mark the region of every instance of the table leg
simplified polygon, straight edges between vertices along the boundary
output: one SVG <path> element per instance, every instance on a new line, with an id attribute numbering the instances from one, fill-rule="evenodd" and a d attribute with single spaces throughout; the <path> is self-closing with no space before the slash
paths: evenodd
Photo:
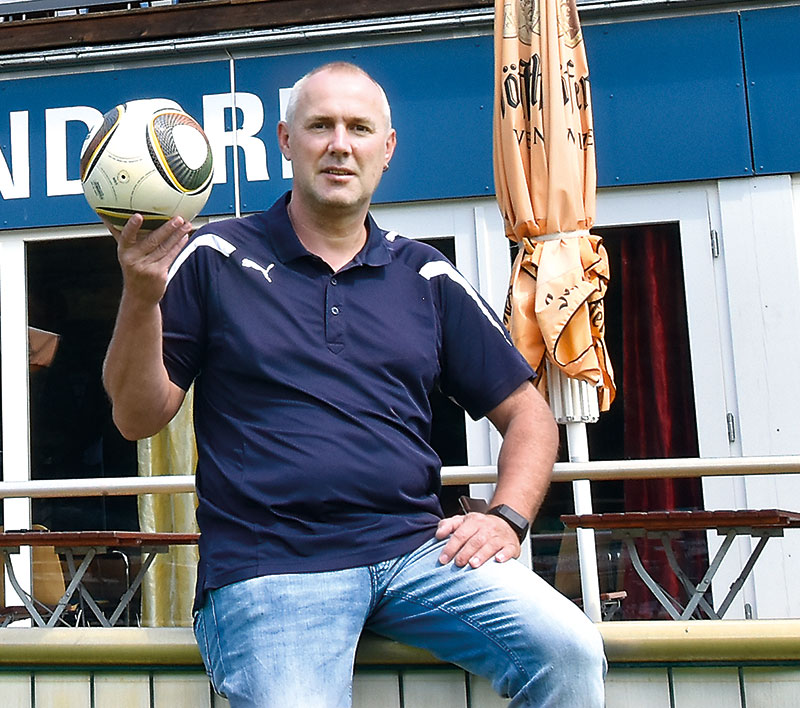
<path id="1" fill-rule="evenodd" d="M 135 593 L 141 584 L 145 574 L 153 562 L 156 556 L 159 551 L 150 551 L 144 558 L 141 567 L 139 571 L 131 583 L 130 586 L 122 596 L 117 607 L 114 611 L 109 620 L 110 626 L 114 626 L 118 620 L 120 616 L 132 599 Z"/>
<path id="2" fill-rule="evenodd" d="M 680 614 L 675 608 L 674 604 L 677 604 L 661 587 L 652 577 L 644 567 L 638 553 L 633 536 L 626 535 L 623 539 L 628 550 L 631 561 L 637 573 L 658 600 L 674 620 L 680 619 Z"/>
<path id="3" fill-rule="evenodd" d="M 44 627 L 46 623 L 35 607 L 30 597 L 22 588 L 15 574 L 12 563 L 7 550 L 2 551 L 3 562 L 7 571 L 9 580 L 12 586 L 37 626 Z"/>
<path id="4" fill-rule="evenodd" d="M 694 585 L 679 565 L 672 546 L 672 537 L 668 534 L 662 534 L 660 538 L 669 564 L 672 570 L 684 587 L 687 592 L 690 599 L 698 592 L 698 587 Z M 700 606 L 706 613 L 709 618 L 716 619 L 720 618 L 711 605 L 710 605 L 701 594 Z M 684 620 L 689 618 L 682 617 Z"/>
<path id="5" fill-rule="evenodd" d="M 710 586 L 713 578 L 738 533 L 736 529 L 731 529 L 727 533 L 723 542 L 708 569 L 701 580 L 698 584 L 694 595 L 690 600 L 684 611 L 682 619 L 689 619 L 703 596 Z M 717 613 L 720 618 L 724 612 L 721 611 Z"/>
<path id="6" fill-rule="evenodd" d="M 721 618 L 725 613 L 743 585 L 758 558 L 761 554 L 767 542 L 772 535 L 782 536 L 782 530 L 779 534 L 772 533 L 766 534 L 761 536 L 756 547 L 752 552 L 750 557 L 737 578 L 730 587 L 728 593 L 720 606 L 719 615 Z"/>
<path id="7" fill-rule="evenodd" d="M 74 559 L 70 552 L 67 557 L 70 581 L 47 624 L 48 628 L 54 626 L 65 609 L 68 603 L 75 591 L 79 586 L 82 578 L 86 571 L 93 556 L 87 554 L 77 571 L 74 566 Z"/>
<path id="8" fill-rule="evenodd" d="M 69 596 L 65 591 L 65 596 L 69 599 L 77 586 L 81 596 L 89 606 L 103 627 L 110 627 L 111 625 L 97 604 L 83 584 L 82 580 L 89 565 L 98 552 L 95 548 L 89 548 L 77 572 L 75 569 L 75 564 L 72 549 L 66 549 L 65 554 L 71 578 L 70 588 L 68 588 Z"/>

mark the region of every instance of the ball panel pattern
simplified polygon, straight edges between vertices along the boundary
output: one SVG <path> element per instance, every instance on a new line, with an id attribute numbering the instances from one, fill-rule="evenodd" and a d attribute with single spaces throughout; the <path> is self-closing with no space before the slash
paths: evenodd
<path id="1" fill-rule="evenodd" d="M 187 114 L 170 111 L 164 111 L 155 115 L 148 127 L 147 144 L 154 164 L 161 174 L 165 182 L 182 193 L 193 194 L 205 189 L 213 176 L 211 147 L 199 124 Z M 186 164 L 177 147 L 174 136 L 174 128 L 179 125 L 188 126 L 196 129 L 203 140 L 206 150 L 205 159 L 199 167 L 193 169 Z"/>
<path id="2" fill-rule="evenodd" d="M 82 151 L 80 162 L 80 172 L 81 180 L 85 180 L 87 176 L 94 166 L 101 155 L 104 147 L 110 139 L 119 124 L 124 111 L 124 106 L 116 106 L 115 108 L 105 113 L 103 117 L 101 125 L 91 138 Z"/>
<path id="3" fill-rule="evenodd" d="M 165 223 L 171 218 L 162 214 L 150 213 L 140 210 L 117 208 L 97 208 L 96 213 L 104 218 L 116 228 L 121 230 L 133 214 L 138 213 L 143 217 L 143 221 L 140 231 L 152 231 Z"/>

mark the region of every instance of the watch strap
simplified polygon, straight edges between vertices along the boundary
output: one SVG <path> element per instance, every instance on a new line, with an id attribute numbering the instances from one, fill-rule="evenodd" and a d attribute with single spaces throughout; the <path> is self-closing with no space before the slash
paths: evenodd
<path id="1" fill-rule="evenodd" d="M 530 526 L 528 520 L 509 506 L 505 504 L 501 504 L 489 509 L 486 513 L 490 515 L 498 516 L 509 524 L 516 534 L 521 543 L 527 534 Z"/>

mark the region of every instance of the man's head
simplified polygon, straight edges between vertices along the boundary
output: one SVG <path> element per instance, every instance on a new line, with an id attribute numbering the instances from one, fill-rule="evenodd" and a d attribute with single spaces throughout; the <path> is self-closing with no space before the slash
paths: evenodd
<path id="1" fill-rule="evenodd" d="M 359 74 L 373 83 L 382 98 L 384 118 L 387 128 L 391 128 L 391 112 L 389 103 L 383 88 L 366 72 L 357 65 L 347 62 L 340 61 L 326 64 L 312 70 L 296 81 L 292 88 L 286 105 L 285 120 L 290 125 L 295 117 L 298 98 L 309 79 L 320 72 L 327 71 L 351 73 Z"/>
<path id="2" fill-rule="evenodd" d="M 392 128 L 389 105 L 382 88 L 365 72 L 355 65 L 339 62 L 320 67 L 301 78 L 294 86 L 287 107 L 286 120 L 278 124 L 278 137 L 281 150 L 285 157 L 293 162 L 294 175 L 292 197 L 296 207 L 330 212 L 366 209 L 385 169 L 387 169 L 395 148 L 396 136 Z"/>

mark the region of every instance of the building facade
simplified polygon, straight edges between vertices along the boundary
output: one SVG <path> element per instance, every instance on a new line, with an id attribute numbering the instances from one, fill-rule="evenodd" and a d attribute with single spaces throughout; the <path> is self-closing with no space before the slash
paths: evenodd
<path id="1" fill-rule="evenodd" d="M 377 193 L 374 213 L 380 224 L 440 246 L 499 313 L 506 295 L 511 255 L 493 195 L 491 140 L 493 88 L 492 8 L 488 2 L 343 2 L 330 9 L 308 2 L 85 3 L 81 6 L 32 1 L 0 3 L 0 238 L 0 352 L 2 359 L 3 480 L 135 476 L 138 453 L 113 430 L 99 375 L 120 288 L 113 244 L 82 196 L 78 170 L 80 148 L 90 125 L 111 107 L 126 100 L 156 96 L 174 99 L 201 122 L 214 150 L 215 186 L 198 223 L 265 209 L 290 186 L 291 167 L 279 154 L 275 132 L 291 84 L 307 70 L 327 60 L 356 61 L 376 77 L 388 91 L 399 141 L 398 152 Z M 800 4 L 579 2 L 590 68 L 599 184 L 596 231 L 604 236 L 613 263 L 607 322 L 610 344 L 621 382 L 634 380 L 632 361 L 667 351 L 664 366 L 681 399 L 667 421 L 660 407 L 634 409 L 623 384 L 617 404 L 590 431 L 590 454 L 597 459 L 795 455 L 800 451 L 800 429 L 793 415 L 800 388 L 792 366 L 800 337 L 800 253 L 800 147 L 793 137 L 793 108 L 800 104 L 800 65 L 795 39 L 800 29 Z M 6 527 L 42 523 L 51 528 L 137 528 L 136 500 L 6 500 L 3 508 Z M 790 534 L 770 545 L 730 617 L 799 617 L 800 602 L 793 590 L 800 541 Z M 708 478 L 676 494 L 675 506 L 691 508 L 792 508 L 800 487 L 794 475 Z M 472 423 L 443 400 L 437 402 L 436 443 L 445 465 L 492 465 L 498 441 L 486 422 Z M 662 306 L 675 315 L 668 334 L 646 351 L 630 326 L 629 307 L 656 280 L 668 295 Z M 33 370 L 28 356 L 29 326 L 59 334 L 59 350 L 50 366 Z M 597 510 L 638 509 L 638 491 L 621 483 L 595 485 Z M 571 511 L 570 491 L 556 484 L 536 529 L 543 535 L 560 531 L 558 515 Z M 559 547 L 533 548 L 533 565 L 556 581 Z M 724 595 L 750 545 L 742 540 L 738 557 L 727 560 L 714 589 Z M 649 449 L 640 442 L 680 418 L 683 427 L 669 443 Z M 660 265 L 635 260 L 645 244 L 658 244 Z M 700 539 L 700 555 L 714 552 L 718 539 Z M 616 568 L 600 567 L 611 585 Z M 651 325 L 655 310 L 637 315 Z"/>

